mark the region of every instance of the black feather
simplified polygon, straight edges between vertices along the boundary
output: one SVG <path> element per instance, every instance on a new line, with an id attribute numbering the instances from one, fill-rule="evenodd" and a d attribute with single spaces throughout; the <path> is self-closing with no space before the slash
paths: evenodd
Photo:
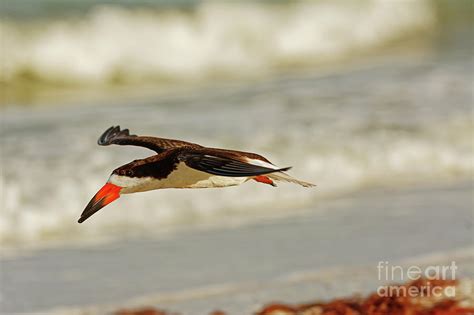
<path id="1" fill-rule="evenodd" d="M 184 161 L 189 167 L 215 175 L 223 176 L 236 177 L 255 176 L 284 171 L 289 170 L 291 167 L 276 169 L 250 164 L 245 162 L 230 158 L 219 156 L 195 154 L 183 152 L 179 158 L 179 159 Z"/>

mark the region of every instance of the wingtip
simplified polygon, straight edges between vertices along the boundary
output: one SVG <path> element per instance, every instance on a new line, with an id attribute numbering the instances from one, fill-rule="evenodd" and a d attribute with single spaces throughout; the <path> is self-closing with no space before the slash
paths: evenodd
<path id="1" fill-rule="evenodd" d="M 106 146 L 111 144 L 114 138 L 122 136 L 130 136 L 129 129 L 123 129 L 122 131 L 119 125 L 116 126 L 112 126 L 107 129 L 99 138 L 97 142 L 99 144 L 97 145 Z"/>
<path id="2" fill-rule="evenodd" d="M 111 133 L 115 133 L 114 132 L 117 128 L 120 129 L 120 127 L 118 126 L 111 126 L 104 132 L 103 133 L 99 138 L 97 142 L 99 146 L 100 145 L 103 146 L 108 145 L 108 141 L 107 141 Z"/>

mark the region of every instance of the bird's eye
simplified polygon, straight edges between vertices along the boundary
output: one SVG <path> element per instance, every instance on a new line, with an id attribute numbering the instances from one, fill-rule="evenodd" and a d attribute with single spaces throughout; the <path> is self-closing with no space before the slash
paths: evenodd
<path id="1" fill-rule="evenodd" d="M 133 176 L 134 172 L 131 170 L 127 170 L 126 173 L 127 176 Z"/>

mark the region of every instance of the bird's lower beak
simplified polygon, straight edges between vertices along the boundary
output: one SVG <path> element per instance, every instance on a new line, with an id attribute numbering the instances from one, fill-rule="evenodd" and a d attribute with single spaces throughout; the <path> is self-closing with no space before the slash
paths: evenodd
<path id="1" fill-rule="evenodd" d="M 82 223 L 83 222 L 99 210 L 120 197 L 120 191 L 122 187 L 109 183 L 106 183 L 94 196 L 90 201 L 82 213 L 78 223 Z"/>

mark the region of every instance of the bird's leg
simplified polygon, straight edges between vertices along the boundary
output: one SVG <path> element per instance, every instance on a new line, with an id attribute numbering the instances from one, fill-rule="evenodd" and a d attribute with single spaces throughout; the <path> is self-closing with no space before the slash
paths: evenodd
<path id="1" fill-rule="evenodd" d="M 255 176 L 253 179 L 258 182 L 271 185 L 272 186 L 276 187 L 276 185 L 269 177 L 262 175 L 258 175 L 260 176 Z"/>

